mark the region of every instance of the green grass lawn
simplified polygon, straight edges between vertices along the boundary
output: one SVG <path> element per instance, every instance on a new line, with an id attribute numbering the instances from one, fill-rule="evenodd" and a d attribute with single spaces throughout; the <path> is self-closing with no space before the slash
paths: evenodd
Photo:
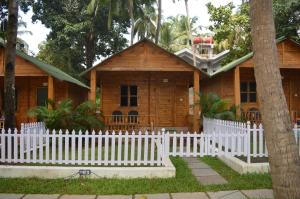
<path id="1" fill-rule="evenodd" d="M 198 184 L 184 160 L 178 157 L 170 157 L 176 169 L 176 177 L 167 179 L 131 179 L 127 180 L 123 179 L 71 179 L 65 180 L 61 179 L 51 180 L 33 178 L 19 179 L 0 179 L 0 192 L 7 193 L 48 193 L 71 194 L 125 194 L 148 193 L 177 192 L 217 191 L 221 190 L 238 189 L 271 188 L 271 179 L 269 174 L 254 174 L 240 175 L 228 167 L 216 158 L 202 158 L 202 160 L 211 166 L 230 182 L 226 185 L 219 185 L 203 186 Z"/>
<path id="2" fill-rule="evenodd" d="M 228 184 L 220 185 L 215 185 L 205 186 L 206 190 L 216 191 L 217 190 L 230 190 L 235 189 L 239 190 L 244 189 L 251 189 L 268 188 L 272 188 L 272 186 L 271 175 L 267 173 L 263 174 L 245 174 L 241 175 L 229 167 L 217 158 L 209 157 L 205 157 L 201 158 L 201 160 L 209 165 L 229 182 Z"/>

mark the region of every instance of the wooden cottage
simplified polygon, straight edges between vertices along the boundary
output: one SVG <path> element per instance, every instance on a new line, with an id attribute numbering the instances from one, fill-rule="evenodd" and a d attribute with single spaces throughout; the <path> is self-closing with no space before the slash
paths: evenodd
<path id="1" fill-rule="evenodd" d="M 201 81 L 201 92 L 205 93 L 214 92 L 223 98 L 229 99 L 234 104 L 241 107 L 241 113 L 244 118 L 251 121 L 260 121 L 261 119 L 259 109 L 259 102 L 256 93 L 256 85 L 255 81 L 252 56 L 253 58 L 253 53 L 249 53 L 243 57 L 232 62 L 224 66 L 209 76 L 204 78 Z M 277 44 L 279 59 L 281 64 L 280 66 L 280 70 L 282 78 L 282 82 L 287 102 L 292 120 L 295 122 L 300 120 L 300 44 L 290 39 L 283 37 L 277 40 Z"/>
<path id="2" fill-rule="evenodd" d="M 188 129 L 199 130 L 199 110 L 199 106 L 193 106 L 194 113 L 198 113 L 189 117 L 189 107 L 191 103 L 189 99 L 189 88 L 193 87 L 194 93 L 199 93 L 199 86 L 200 70 L 191 65 L 175 55 L 165 50 L 146 39 L 144 39 L 122 51 L 108 58 L 84 73 L 90 80 L 90 100 L 95 101 L 96 97 L 96 87 L 100 88 L 101 110 L 107 128 L 116 130 L 135 129 L 159 129 L 163 128 L 170 129 Z"/>
<path id="3" fill-rule="evenodd" d="M 16 91 L 16 119 L 17 127 L 20 127 L 20 123 L 32 121 L 27 115 L 29 109 L 38 105 L 45 105 L 47 99 L 51 99 L 58 103 L 62 100 L 69 98 L 73 100 L 74 104 L 77 104 L 87 99 L 87 96 L 89 87 L 81 82 L 55 67 L 42 62 L 37 59 L 17 50 L 15 75 L 16 85 L 15 83 Z M 4 105 L 3 101 L 4 91 L 4 71 L 5 49 L 4 45 L 0 43 L 0 104 L 1 116 L 3 115 Z"/>

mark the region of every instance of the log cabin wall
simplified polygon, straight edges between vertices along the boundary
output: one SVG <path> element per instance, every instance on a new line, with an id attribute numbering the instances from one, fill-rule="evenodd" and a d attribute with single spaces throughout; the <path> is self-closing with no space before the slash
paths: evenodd
<path id="1" fill-rule="evenodd" d="M 300 53 L 300 49 L 299 45 L 289 40 L 285 40 L 277 44 L 279 58 L 280 64 L 280 70 L 282 78 L 282 83 L 286 99 L 291 115 L 293 119 L 300 118 Z M 234 88 L 234 69 L 230 69 L 232 70 L 222 73 L 210 78 L 206 78 L 201 81 L 201 90 L 203 93 L 214 92 L 223 98 L 230 99 L 234 99 L 235 95 Z M 247 82 L 255 82 L 255 79 L 253 65 L 253 59 L 251 58 L 237 66 L 239 69 L 240 79 L 240 83 Z M 245 112 L 249 111 L 251 109 L 259 109 L 259 103 L 257 98 L 255 102 L 249 102 L 239 103 L 242 110 Z M 240 95 L 240 91 L 235 92 Z M 232 104 L 235 102 L 232 100 Z"/>
<path id="2" fill-rule="evenodd" d="M 234 78 L 233 71 L 229 71 L 227 72 L 222 74 L 215 77 L 209 78 L 207 77 L 201 81 L 200 86 L 201 84 L 200 92 L 206 95 L 211 92 L 218 94 L 218 96 L 222 98 L 222 99 L 226 99 L 228 100 L 230 105 L 234 104 Z"/>
<path id="3" fill-rule="evenodd" d="M 184 72 L 180 73 L 176 72 L 100 72 L 98 76 L 101 89 L 101 95 L 102 99 L 101 104 L 103 115 L 111 115 L 115 111 L 121 111 L 123 115 L 127 115 L 131 111 L 137 111 L 140 116 L 147 116 L 145 117 L 141 117 L 141 125 L 145 127 L 150 127 L 152 121 L 155 127 L 188 127 L 188 110 L 189 106 L 188 95 L 188 89 L 192 79 L 192 73 Z M 138 89 L 137 95 L 138 107 L 121 106 L 120 103 L 121 98 L 120 89 L 121 85 L 136 85 Z"/>
<path id="4" fill-rule="evenodd" d="M 16 103 L 17 101 L 16 110 L 16 123 L 17 127 L 20 127 L 20 124 L 26 122 L 32 122 L 36 119 L 29 118 L 27 114 L 28 110 L 33 107 L 37 106 L 37 89 L 42 88 L 48 89 L 48 74 L 46 73 L 30 62 L 18 56 L 16 58 L 16 68 L 15 72 L 16 76 L 15 80 L 16 82 Z M 65 99 L 70 98 L 74 101 L 74 105 L 77 105 L 87 99 L 88 90 L 71 83 L 54 79 L 54 99 L 56 104 Z M 4 49 L 0 47 L 0 96 L 0 111 L 2 116 L 3 111 L 4 107 L 3 103 L 4 87 Z"/>

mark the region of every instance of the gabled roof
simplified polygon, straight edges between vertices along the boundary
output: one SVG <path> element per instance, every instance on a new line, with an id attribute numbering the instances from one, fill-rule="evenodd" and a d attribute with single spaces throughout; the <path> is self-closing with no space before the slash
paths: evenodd
<path id="1" fill-rule="evenodd" d="M 252 52 L 251 52 L 247 54 L 242 57 L 231 62 L 222 67 L 218 70 L 216 71 L 212 74 L 209 76 L 214 76 L 220 73 L 228 71 L 234 68 L 240 64 L 244 62 L 253 57 L 254 53 Z M 283 36 L 281 37 L 280 37 L 276 39 L 276 43 L 279 43 L 286 40 L 287 39 L 288 39 L 287 37 Z M 295 41 L 291 39 L 289 39 L 298 45 L 300 45 L 300 44 Z"/>
<path id="2" fill-rule="evenodd" d="M 16 50 L 16 54 L 19 56 L 35 65 L 35 66 L 43 71 L 57 79 L 62 81 L 66 81 L 77 85 L 88 89 L 90 88 L 82 82 L 73 77 L 66 73 L 56 67 L 49 64 L 45 63 L 34 57 L 30 56 L 19 50 Z M 5 47 L 4 43 L 0 39 L 0 45 L 1 47 Z"/>
<path id="3" fill-rule="evenodd" d="M 199 70 L 203 73 L 207 75 L 207 73 L 199 68 L 192 65 L 180 57 L 170 52 L 159 46 L 150 40 L 146 38 L 143 39 L 128 47 L 120 51 L 105 59 L 101 62 L 92 67 L 80 74 L 80 75 L 84 75 L 93 69 L 97 67 L 106 63 L 115 57 L 119 55 L 125 51 L 126 51 L 133 48 L 141 43 L 146 42 L 147 42 L 158 48 L 162 50 L 166 53 L 182 62 L 183 62 L 189 66 L 195 69 L 195 68 Z"/>

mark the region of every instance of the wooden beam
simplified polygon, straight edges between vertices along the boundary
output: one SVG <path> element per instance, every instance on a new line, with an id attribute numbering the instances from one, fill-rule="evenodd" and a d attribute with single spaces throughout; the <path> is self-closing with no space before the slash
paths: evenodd
<path id="1" fill-rule="evenodd" d="M 90 76 L 90 87 L 89 100 L 93 102 L 94 104 L 96 101 L 96 81 L 97 83 L 96 71 L 94 68 L 92 71 L 91 69 Z"/>
<path id="2" fill-rule="evenodd" d="M 193 118 L 193 131 L 196 132 L 194 131 L 198 132 L 200 128 L 200 106 L 198 105 L 194 105 L 199 101 L 200 85 L 200 72 L 199 70 L 195 70 L 194 73 L 194 97 Z"/>
<path id="3" fill-rule="evenodd" d="M 238 67 L 236 67 L 234 71 L 234 102 L 235 106 L 239 107 L 238 108 L 237 110 L 237 114 L 239 117 L 241 113 L 240 112 L 241 105 L 240 92 L 240 68 Z"/>
<path id="4" fill-rule="evenodd" d="M 55 98 L 54 93 L 54 81 L 53 77 L 49 75 L 48 78 L 48 99 L 54 101 Z M 50 108 L 49 106 L 48 108 Z"/>

